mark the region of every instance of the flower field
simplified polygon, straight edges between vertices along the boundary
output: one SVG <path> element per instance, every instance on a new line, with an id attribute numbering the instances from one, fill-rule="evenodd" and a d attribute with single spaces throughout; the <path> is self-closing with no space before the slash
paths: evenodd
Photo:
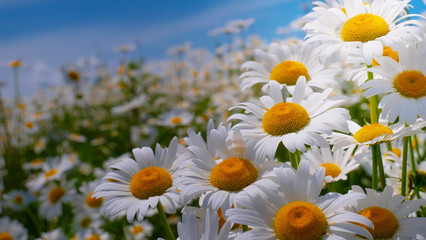
<path id="1" fill-rule="evenodd" d="M 164 239 L 198 240 L 241 239 L 426 239 L 426 15 L 411 14 L 410 0 L 326 0 L 315 2 L 303 18 L 294 21 L 294 27 L 306 33 L 301 39 L 290 38 L 270 43 L 255 35 L 247 36 L 254 19 L 230 21 L 226 26 L 212 30 L 211 35 L 225 35 L 228 41 L 217 46 L 214 52 L 184 44 L 170 49 L 168 61 L 152 62 L 147 59 L 129 58 L 126 54 L 134 50 L 132 46 L 122 46 L 116 50 L 124 54 L 119 64 L 112 69 L 99 65 L 89 70 L 97 73 L 94 79 L 88 77 L 88 67 L 68 64 L 63 67 L 64 85 L 42 90 L 30 98 L 22 97 L 19 86 L 25 61 L 18 59 L 10 62 L 8 66 L 14 77 L 15 90 L 13 99 L 0 98 L 0 240 L 47 239 L 51 240 Z"/>

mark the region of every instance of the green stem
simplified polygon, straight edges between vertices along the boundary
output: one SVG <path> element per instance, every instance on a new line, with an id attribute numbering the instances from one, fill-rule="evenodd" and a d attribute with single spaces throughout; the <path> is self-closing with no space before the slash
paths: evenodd
<path id="1" fill-rule="evenodd" d="M 419 142 L 417 136 L 418 135 L 414 135 L 414 140 L 416 144 L 415 145 L 415 150 L 418 156 L 418 162 L 422 161 L 421 160 L 421 155 L 419 149 Z"/>
<path id="2" fill-rule="evenodd" d="M 160 217 L 160 219 L 165 229 L 165 231 L 167 235 L 167 240 L 175 240 L 175 238 L 171 228 L 167 220 L 167 217 L 160 202 L 158 202 L 157 207 Z"/>
<path id="3" fill-rule="evenodd" d="M 301 152 L 298 150 L 296 150 L 295 155 L 296 155 L 297 165 L 299 165 L 301 160 Z"/>
<path id="4" fill-rule="evenodd" d="M 371 146 L 376 148 L 376 155 L 379 171 L 380 180 L 381 186 L 382 192 L 386 186 L 386 177 L 384 171 L 383 163 L 382 158 L 380 146 L 381 145 L 377 144 L 373 146 Z"/>
<path id="5" fill-rule="evenodd" d="M 409 137 L 409 147 L 410 153 L 411 167 L 412 171 L 415 171 L 413 172 L 417 171 L 415 158 L 414 156 L 414 152 L 413 145 L 411 139 L 411 137 Z"/>
<path id="6" fill-rule="evenodd" d="M 407 160 L 408 146 L 408 142 L 410 139 L 410 137 L 404 137 L 403 140 L 403 151 L 402 166 L 402 170 L 401 189 L 401 194 L 402 196 L 406 196 L 406 190 L 407 172 Z"/>
<path id="7" fill-rule="evenodd" d="M 297 161 L 296 153 L 293 153 L 289 152 L 289 157 L 291 164 L 292 167 L 297 170 L 298 166 Z"/>
<path id="8" fill-rule="evenodd" d="M 390 152 L 392 152 L 392 145 L 390 141 L 388 142 L 386 142 L 387 150 Z"/>
<path id="9" fill-rule="evenodd" d="M 370 108 L 371 124 L 376 123 L 378 123 L 378 96 L 376 95 L 371 97 L 370 98 Z M 373 79 L 373 73 L 369 71 L 367 73 L 368 78 L 367 81 Z M 369 68 L 372 66 L 370 65 L 366 67 Z"/>
<path id="10" fill-rule="evenodd" d="M 376 145 L 372 145 L 371 147 L 372 153 L 372 188 L 377 191 L 378 191 L 378 167 L 377 150 Z"/>

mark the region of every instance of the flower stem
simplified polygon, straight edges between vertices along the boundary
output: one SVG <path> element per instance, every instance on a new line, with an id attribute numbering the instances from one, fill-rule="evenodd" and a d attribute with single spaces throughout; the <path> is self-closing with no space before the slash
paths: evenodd
<path id="1" fill-rule="evenodd" d="M 410 137 L 404 137 L 403 140 L 403 152 L 402 165 L 401 190 L 401 194 L 402 196 L 406 196 L 406 190 L 407 172 L 407 163 L 408 165 L 407 159 L 408 147 L 408 143 L 410 139 Z"/>
<path id="2" fill-rule="evenodd" d="M 157 207 L 160 217 L 162 223 L 165 229 L 165 231 L 167 235 L 167 240 L 175 240 L 175 238 L 171 228 L 167 220 L 167 217 L 163 209 L 163 207 L 160 202 L 158 202 Z"/>
<path id="3" fill-rule="evenodd" d="M 296 153 L 293 153 L 289 152 L 289 156 L 291 164 L 292 167 L 297 170 L 298 166 Z"/>
<path id="4" fill-rule="evenodd" d="M 376 145 L 372 145 L 371 147 L 372 151 L 372 188 L 377 191 L 378 191 L 378 167 L 377 150 Z"/>
<path id="5" fill-rule="evenodd" d="M 379 171 L 380 180 L 381 186 L 382 192 L 386 186 L 386 179 L 384 171 L 383 163 L 382 158 L 380 146 L 381 145 L 377 144 L 373 146 L 371 146 L 376 148 L 376 155 Z"/>
<path id="6" fill-rule="evenodd" d="M 411 168 L 413 172 L 417 171 L 415 158 L 414 153 L 414 151 L 411 137 L 409 137 L 409 148 L 410 152 Z"/>
<path id="7" fill-rule="evenodd" d="M 370 108 L 371 124 L 374 123 L 378 123 L 378 97 L 379 96 L 375 95 L 369 98 L 370 102 Z M 368 77 L 367 81 L 373 79 L 373 73 L 369 71 L 367 71 L 367 75 Z M 372 67 L 370 65 L 366 67 L 368 68 Z"/>

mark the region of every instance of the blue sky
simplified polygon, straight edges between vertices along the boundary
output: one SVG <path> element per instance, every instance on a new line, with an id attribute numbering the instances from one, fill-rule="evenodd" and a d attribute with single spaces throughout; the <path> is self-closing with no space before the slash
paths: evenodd
<path id="1" fill-rule="evenodd" d="M 300 5 L 308 0 L 164 0 L 115 1 L 111 0 L 0 0 L 0 81 L 7 85 L 1 90 L 3 95 L 12 96 L 12 71 L 4 66 L 11 60 L 20 57 L 26 66 L 22 69 L 21 86 L 22 92 L 28 96 L 41 86 L 58 85 L 63 81 L 60 69 L 65 63 L 80 61 L 85 56 L 95 55 L 109 62 L 114 67 L 121 56 L 112 49 L 120 45 L 138 42 L 141 47 L 133 56 L 144 56 L 148 61 L 152 61 L 166 58 L 165 52 L 169 47 L 182 44 L 186 41 L 191 41 L 194 47 L 213 47 L 213 39 L 206 34 L 211 29 L 226 24 L 229 20 L 255 18 L 256 22 L 249 32 L 260 35 L 264 40 L 269 41 L 281 37 L 275 32 L 278 27 L 285 26 L 293 19 L 304 15 Z M 421 0 L 413 0 L 412 3 L 418 13 L 426 9 Z"/>

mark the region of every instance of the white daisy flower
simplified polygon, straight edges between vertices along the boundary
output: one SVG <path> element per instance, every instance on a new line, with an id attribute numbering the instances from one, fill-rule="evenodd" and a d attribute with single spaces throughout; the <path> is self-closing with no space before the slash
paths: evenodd
<path id="1" fill-rule="evenodd" d="M 158 125 L 173 127 L 178 126 L 185 126 L 189 124 L 192 120 L 193 119 L 193 115 L 192 114 L 188 112 L 175 109 L 171 110 L 171 111 L 163 113 L 159 116 L 158 123 Z"/>
<path id="2" fill-rule="evenodd" d="M 36 240 L 68 240 L 68 238 L 63 232 L 61 228 L 56 228 L 58 229 L 50 230 L 52 231 L 42 233 L 41 238 L 37 238 Z"/>
<path id="3" fill-rule="evenodd" d="M 371 145 L 373 145 L 393 141 L 399 138 L 416 134 L 422 133 L 422 129 L 426 124 L 425 120 L 419 119 L 414 125 L 406 126 L 398 124 L 389 125 L 386 121 L 379 119 L 379 123 L 367 124 L 362 127 L 350 120 L 347 121 L 349 128 L 350 135 L 334 132 L 329 137 L 330 144 L 334 145 L 333 147 L 333 151 L 342 148 L 346 148 L 354 146 L 358 146 L 354 154 L 355 160 L 360 161 L 365 157 Z"/>
<path id="4" fill-rule="evenodd" d="M 235 239 L 332 239 L 353 239 L 355 235 L 360 235 L 369 239 L 372 238 L 368 231 L 359 226 L 355 225 L 360 223 L 372 227 L 372 223 L 366 218 L 355 213 L 343 210 L 343 207 L 364 197 L 362 193 L 351 193 L 343 195 L 336 193 L 330 193 L 320 197 L 325 175 L 325 168 L 318 168 L 312 176 L 309 172 L 309 164 L 306 160 L 302 160 L 297 171 L 292 168 L 278 168 L 274 170 L 276 177 L 272 178 L 279 188 L 279 191 L 263 188 L 268 197 L 268 201 L 258 196 L 250 196 L 242 201 L 243 209 L 230 209 L 225 213 L 229 221 L 236 223 L 247 225 L 251 230 L 240 235 Z"/>
<path id="5" fill-rule="evenodd" d="M 370 227 L 364 226 L 372 235 L 376 239 L 426 239 L 426 218 L 414 217 L 408 217 L 408 215 L 421 209 L 419 207 L 426 204 L 426 200 L 415 200 L 411 201 L 400 195 L 393 195 L 393 190 L 391 186 L 386 186 L 383 192 L 379 192 L 379 193 L 372 189 L 366 189 L 366 198 L 359 200 L 354 208 L 354 211 L 363 216 L 368 217 L 374 225 L 374 230 Z M 364 190 L 358 186 L 353 186 L 352 188 L 353 192 L 364 194 Z"/>
<path id="6" fill-rule="evenodd" d="M 35 200 L 34 196 L 26 191 L 22 190 L 13 190 L 11 191 L 3 194 L 3 197 L 5 201 L 5 206 L 10 208 L 14 210 L 21 210 Z"/>
<path id="7" fill-rule="evenodd" d="M 62 181 L 58 184 L 52 183 L 47 186 L 41 190 L 40 200 L 41 204 L 39 211 L 40 215 L 45 217 L 49 220 L 53 220 L 61 215 L 63 211 L 63 203 L 70 203 L 74 198 L 76 194 L 76 190 L 74 188 L 74 182 L 68 182 Z"/>
<path id="8" fill-rule="evenodd" d="M 178 168 L 182 160 L 185 159 L 185 154 L 177 154 L 178 150 L 178 141 L 176 137 L 171 141 L 169 148 L 162 148 L 157 144 L 154 154 L 151 148 L 145 147 L 132 149 L 136 160 L 125 158 L 118 163 L 111 166 L 112 172 L 110 172 L 103 178 L 114 180 L 113 182 L 105 181 L 95 188 L 95 193 L 91 196 L 96 198 L 103 197 L 109 197 L 104 205 L 103 210 L 106 215 L 114 215 L 124 210 L 127 211 L 127 221 L 132 222 L 136 214 L 138 221 L 142 221 L 150 208 L 155 208 L 159 202 L 164 207 L 166 212 L 171 213 L 175 212 L 176 208 L 180 207 L 178 190 L 177 189 L 176 180 L 179 176 L 178 172 Z"/>
<path id="9" fill-rule="evenodd" d="M 359 163 L 353 159 L 352 153 L 356 146 L 351 147 L 346 150 L 342 149 L 337 149 L 336 151 L 332 152 L 329 147 L 323 147 L 319 148 L 314 146 L 313 148 L 302 154 L 302 159 L 308 160 L 313 171 L 319 167 L 325 168 L 325 182 L 328 183 L 337 181 L 342 180 L 347 180 L 347 174 L 352 171 L 359 167 Z"/>
<path id="10" fill-rule="evenodd" d="M 153 225 L 149 222 L 146 220 L 145 220 L 141 222 L 132 222 L 134 223 L 127 227 L 125 232 L 128 240 L 141 240 L 146 239 L 151 236 L 152 236 L 153 229 Z"/>
<path id="11" fill-rule="evenodd" d="M 100 180 L 96 180 L 88 183 L 87 182 L 83 183 L 80 187 L 79 190 L 81 194 L 76 195 L 75 199 L 72 204 L 76 212 L 84 211 L 85 212 L 89 212 L 93 215 L 96 215 L 100 217 L 100 213 L 99 211 L 101 207 L 102 207 L 104 203 L 104 199 L 102 197 L 98 198 L 92 198 L 93 195 L 96 187 L 100 184 Z"/>
<path id="12" fill-rule="evenodd" d="M 423 32 L 421 29 L 421 21 L 412 19 L 415 15 L 411 14 L 399 16 L 406 7 L 408 7 L 409 0 L 400 1 L 398 0 L 374 0 L 371 4 L 366 4 L 361 0 L 342 0 L 343 8 L 333 8 L 325 9 L 321 7 L 314 8 L 316 20 L 307 23 L 303 29 L 307 31 L 308 42 L 315 42 L 319 41 L 323 44 L 317 49 L 325 56 L 330 55 L 336 52 L 340 52 L 342 56 L 346 56 L 354 49 L 361 48 L 367 63 L 371 63 L 373 58 L 382 55 L 384 46 L 394 46 L 401 43 L 405 43 L 420 40 L 423 36 Z"/>
<path id="13" fill-rule="evenodd" d="M 72 168 L 73 164 L 69 161 L 63 158 L 59 159 L 60 158 L 52 158 L 47 161 L 42 163 L 42 172 L 35 175 L 26 183 L 26 187 L 32 192 L 40 190 L 45 184 L 54 180 L 58 180 L 62 177 L 64 177 L 64 172 Z"/>
<path id="14" fill-rule="evenodd" d="M 96 229 L 90 229 L 87 231 L 85 233 L 81 238 L 81 240 L 108 240 L 112 239 L 112 238 L 109 233 L 104 231 L 100 228 Z"/>
<path id="15" fill-rule="evenodd" d="M 197 218 L 193 212 L 184 212 L 182 215 L 182 222 L 179 222 L 177 226 L 179 235 L 178 239 L 183 240 L 221 240 L 234 239 L 229 237 L 230 230 L 232 225 L 230 222 L 226 222 L 223 226 L 220 227 L 219 218 L 217 212 L 209 209 L 207 209 L 205 215 L 203 222 L 201 226 Z"/>
<path id="16" fill-rule="evenodd" d="M 296 150 L 305 151 L 307 145 L 313 146 L 318 145 L 324 147 L 328 146 L 326 139 L 319 134 L 331 134 L 333 130 L 338 130 L 343 132 L 347 132 L 347 127 L 346 120 L 350 118 L 348 109 L 334 108 L 344 102 L 343 100 L 333 100 L 328 98 L 333 89 L 328 88 L 321 93 L 313 93 L 304 101 L 304 94 L 306 86 L 306 82 L 304 78 L 300 78 L 297 83 L 293 97 L 284 99 L 278 83 L 270 82 L 270 94 L 260 98 L 261 106 L 248 102 L 242 103 L 233 108 L 240 108 L 245 110 L 245 114 L 234 114 L 230 116 L 229 120 L 242 120 L 233 127 L 239 128 L 245 138 L 256 143 L 255 146 L 258 150 L 258 154 L 262 156 L 266 155 L 273 158 L 280 142 L 291 152 L 295 152 Z"/>
<path id="17" fill-rule="evenodd" d="M 182 187 L 181 196 L 182 201 L 186 203 L 195 198 L 200 197 L 200 205 L 204 208 L 210 207 L 213 211 L 220 208 L 225 211 L 233 205 L 237 205 L 241 196 L 243 196 L 248 192 L 257 192 L 257 186 L 269 184 L 263 180 L 264 174 L 276 167 L 283 166 L 283 164 L 273 161 L 268 161 L 261 157 L 258 157 L 252 147 L 245 144 L 240 132 L 237 129 L 225 135 L 221 135 L 219 131 L 213 129 L 210 134 L 212 141 L 219 153 L 217 160 L 204 149 L 197 146 L 189 146 L 188 148 L 196 157 L 187 162 L 187 167 L 182 171 L 182 176 L 179 181 Z"/>
<path id="18" fill-rule="evenodd" d="M 298 79 L 303 76 L 307 81 L 307 86 L 306 90 L 308 95 L 313 92 L 312 88 L 324 90 L 323 89 L 336 85 L 335 76 L 339 73 L 339 69 L 335 67 L 326 67 L 321 64 L 317 55 L 313 54 L 314 50 L 318 47 L 316 44 L 308 44 L 302 41 L 298 41 L 297 43 L 286 46 L 273 43 L 269 48 L 268 53 L 258 49 L 255 52 L 259 59 L 258 61 L 251 61 L 245 62 L 240 69 L 251 69 L 249 71 L 242 73 L 240 77 L 241 81 L 240 89 L 243 91 L 258 83 L 262 83 L 264 92 L 268 88 L 270 82 L 278 82 L 280 87 L 287 86 L 289 92 L 293 94 Z"/>
<path id="19" fill-rule="evenodd" d="M 10 239 L 15 240 L 27 240 L 28 235 L 27 230 L 28 229 L 25 229 L 23 225 L 16 220 L 10 219 L 8 216 L 0 218 L 0 239 L 4 239 L 6 240 Z"/>
<path id="20" fill-rule="evenodd" d="M 380 65 L 369 69 L 370 72 L 376 73 L 377 78 L 364 83 L 360 88 L 367 89 L 363 94 L 368 98 L 375 95 L 382 94 L 386 94 L 379 103 L 379 106 L 382 110 L 381 116 L 385 117 L 389 117 L 389 121 L 394 122 L 399 116 L 399 122 L 412 124 L 416 121 L 418 117 L 426 119 L 426 63 L 426 41 L 424 40 L 417 44 L 412 44 L 406 48 L 405 46 L 398 49 L 399 62 L 387 57 L 379 57 L 375 58 Z"/>

